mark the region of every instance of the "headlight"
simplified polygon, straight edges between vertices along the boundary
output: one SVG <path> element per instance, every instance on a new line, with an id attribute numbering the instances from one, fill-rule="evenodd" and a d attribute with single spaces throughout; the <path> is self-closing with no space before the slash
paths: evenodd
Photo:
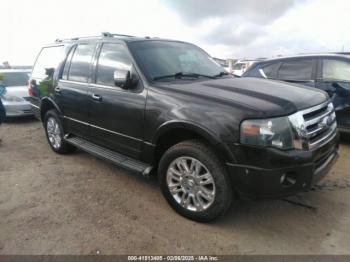
<path id="1" fill-rule="evenodd" d="M 254 145 L 260 146 L 273 147 L 285 150 L 295 148 L 294 143 L 295 140 L 293 130 L 288 117 L 281 117 L 277 118 L 252 120 L 247 120 L 243 121 L 241 125 L 240 136 L 241 143 L 245 144 Z"/>
<path id="2" fill-rule="evenodd" d="M 9 102 L 19 102 L 26 101 L 23 98 L 8 94 L 4 94 L 2 97 L 3 100 Z"/>

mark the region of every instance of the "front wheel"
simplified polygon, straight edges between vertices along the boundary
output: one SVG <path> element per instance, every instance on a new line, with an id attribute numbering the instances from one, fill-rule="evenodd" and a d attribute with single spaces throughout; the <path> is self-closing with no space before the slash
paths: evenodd
<path id="1" fill-rule="evenodd" d="M 228 177 L 224 166 L 210 147 L 205 144 L 195 140 L 190 140 L 178 144 L 167 150 L 161 159 L 158 171 L 158 175 L 162 191 L 164 196 L 169 203 L 177 212 L 186 217 L 201 222 L 207 222 L 212 220 L 225 213 L 230 206 L 233 196 L 230 180 Z"/>
<path id="2" fill-rule="evenodd" d="M 57 110 L 50 110 L 45 114 L 44 125 L 45 131 L 47 139 L 52 150 L 57 153 L 62 154 L 69 153 L 75 151 L 76 149 L 75 147 L 71 145 L 64 141 L 64 133 L 60 120 L 56 111 Z"/>

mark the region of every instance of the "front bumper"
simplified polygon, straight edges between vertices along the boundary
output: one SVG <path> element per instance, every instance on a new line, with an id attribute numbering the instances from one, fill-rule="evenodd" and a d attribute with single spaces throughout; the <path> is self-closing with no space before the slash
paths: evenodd
<path id="1" fill-rule="evenodd" d="M 30 104 L 28 101 L 16 102 L 11 102 L 3 101 L 3 104 L 5 108 L 6 112 L 6 117 L 15 117 L 24 116 L 33 115 Z"/>
<path id="2" fill-rule="evenodd" d="M 338 143 L 339 137 L 338 133 L 333 139 L 326 144 L 318 148 L 308 151 L 299 150 L 283 151 L 271 148 L 263 148 L 241 145 L 235 145 L 233 150 L 238 164 L 227 163 L 228 168 L 235 189 L 241 196 L 255 199 L 262 198 L 277 198 L 296 194 L 296 193 L 309 190 L 312 186 L 325 176 L 329 171 L 338 158 Z"/>

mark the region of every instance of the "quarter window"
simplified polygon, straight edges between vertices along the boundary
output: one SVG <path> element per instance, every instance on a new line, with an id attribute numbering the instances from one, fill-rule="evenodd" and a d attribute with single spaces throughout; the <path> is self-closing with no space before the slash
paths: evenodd
<path id="1" fill-rule="evenodd" d="M 50 77 L 52 78 L 54 73 L 58 66 L 61 61 L 63 54 L 63 46 L 53 46 L 51 47 L 46 47 L 42 49 L 38 57 L 33 69 L 32 76 L 34 78 L 42 79 Z"/>
<path id="2" fill-rule="evenodd" d="M 313 61 L 312 59 L 309 59 L 305 60 L 296 60 L 288 62 L 283 63 L 280 68 L 278 78 L 284 80 L 311 80 L 312 78 L 312 73 Z"/>
<path id="3" fill-rule="evenodd" d="M 94 42 L 93 44 L 79 44 L 76 48 L 73 55 L 70 65 L 69 73 L 68 76 L 68 80 L 72 81 L 81 82 L 88 82 L 90 71 L 90 67 L 91 61 L 95 46 Z"/>
<path id="4" fill-rule="evenodd" d="M 115 86 L 114 81 L 114 73 L 117 69 L 120 70 L 131 70 L 131 60 L 128 54 L 123 45 L 114 43 L 104 43 L 101 49 L 100 55 L 98 60 L 96 76 L 96 83 L 98 84 L 110 86 Z"/>
<path id="5" fill-rule="evenodd" d="M 323 61 L 323 67 L 322 78 L 325 79 L 331 79 L 345 81 L 350 81 L 350 63 L 345 61 L 335 60 L 326 59 L 324 60 Z"/>

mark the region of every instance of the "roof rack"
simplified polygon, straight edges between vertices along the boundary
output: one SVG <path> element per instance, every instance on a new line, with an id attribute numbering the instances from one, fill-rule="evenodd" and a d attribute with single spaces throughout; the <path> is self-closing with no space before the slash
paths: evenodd
<path id="1" fill-rule="evenodd" d="M 62 39 L 56 39 L 55 42 L 72 41 L 83 39 L 92 38 L 109 37 L 134 37 L 136 36 L 121 34 L 114 34 L 107 32 L 102 32 L 101 35 L 97 36 L 91 36 L 77 37 Z"/>

